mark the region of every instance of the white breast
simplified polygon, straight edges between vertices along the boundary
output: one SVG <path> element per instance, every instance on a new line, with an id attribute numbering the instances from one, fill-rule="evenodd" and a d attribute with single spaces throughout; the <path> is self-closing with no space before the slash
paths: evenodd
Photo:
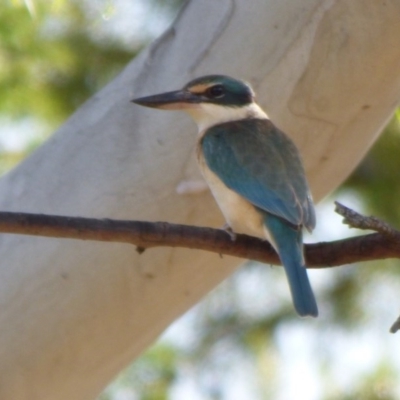
<path id="1" fill-rule="evenodd" d="M 227 223 L 235 233 L 242 233 L 266 239 L 266 234 L 262 220 L 262 216 L 251 203 L 235 192 L 229 189 L 207 166 L 204 158 L 201 152 L 198 150 L 198 161 L 200 169 L 211 190 L 214 197 L 224 216 Z"/>
<path id="2" fill-rule="evenodd" d="M 235 233 L 242 233 L 259 237 L 265 239 L 268 235 L 263 224 L 262 216 L 251 203 L 241 196 L 227 187 L 207 166 L 202 153 L 199 148 L 197 152 L 199 167 L 215 198 L 224 216 L 227 223 Z M 208 128 L 214 125 L 230 121 L 239 120 L 249 118 L 268 119 L 267 114 L 254 102 L 242 107 L 227 107 L 210 103 L 200 103 L 193 107 L 186 110 L 198 125 L 199 136 L 201 137 Z"/>

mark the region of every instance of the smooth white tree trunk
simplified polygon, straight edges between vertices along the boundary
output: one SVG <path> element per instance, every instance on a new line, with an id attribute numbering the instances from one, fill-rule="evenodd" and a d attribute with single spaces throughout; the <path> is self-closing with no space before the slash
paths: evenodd
<path id="1" fill-rule="evenodd" d="M 194 124 L 183 114 L 145 109 L 129 103 L 130 98 L 178 88 L 192 78 L 209 73 L 222 73 L 246 79 L 254 86 L 261 104 L 277 124 L 295 139 L 301 150 L 315 198 L 319 199 L 337 186 L 359 162 L 392 114 L 400 97 L 399 1 L 281 0 L 204 0 L 188 2 L 170 29 L 130 64 L 117 78 L 80 108 L 50 140 L 0 182 L 0 209 L 7 210 L 80 216 L 165 221 L 218 227 L 224 222 L 209 192 L 189 195 L 179 194 L 176 189 L 183 180 L 200 179 L 192 156 L 197 132 Z M 139 255 L 132 246 L 125 245 L 0 235 L 0 399 L 81 400 L 93 399 L 114 375 L 148 347 L 167 326 L 236 269 L 240 260 L 199 251 L 154 249 Z"/>

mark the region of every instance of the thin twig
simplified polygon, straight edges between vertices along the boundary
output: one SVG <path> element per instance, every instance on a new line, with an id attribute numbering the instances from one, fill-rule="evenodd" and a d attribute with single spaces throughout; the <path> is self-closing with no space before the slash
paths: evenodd
<path id="1" fill-rule="evenodd" d="M 387 223 L 376 217 L 372 216 L 364 216 L 349 208 L 336 201 L 335 202 L 335 211 L 339 214 L 344 217 L 343 223 L 347 224 L 352 228 L 356 228 L 364 230 L 371 230 L 382 233 L 384 235 L 394 240 L 400 240 L 400 232 L 392 227 Z"/>
<path id="2" fill-rule="evenodd" d="M 391 334 L 392 333 L 396 333 L 400 328 L 400 315 L 395 322 L 393 324 L 390 329 Z"/>
<path id="3" fill-rule="evenodd" d="M 398 243 L 400 242 L 400 232 L 392 227 L 387 223 L 374 216 L 364 216 L 352 210 L 338 202 L 335 202 L 336 207 L 335 211 L 344 217 L 343 222 L 351 227 L 366 230 L 371 230 L 379 232 L 383 235 L 386 242 L 391 241 Z M 396 333 L 400 328 L 400 315 L 390 328 L 390 333 Z"/>

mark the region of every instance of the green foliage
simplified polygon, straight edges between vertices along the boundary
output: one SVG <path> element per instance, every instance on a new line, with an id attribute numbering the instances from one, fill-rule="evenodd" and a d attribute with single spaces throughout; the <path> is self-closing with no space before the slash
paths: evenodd
<path id="1" fill-rule="evenodd" d="M 400 228 L 400 186 L 399 182 L 400 160 L 400 118 L 395 116 L 385 130 L 383 135 L 377 141 L 367 156 L 357 169 L 342 187 L 341 191 L 351 188 L 357 191 L 362 199 L 368 212 L 386 220 L 398 228 Z"/>
<path id="2" fill-rule="evenodd" d="M 38 118 L 53 127 L 62 121 L 92 94 L 102 86 L 124 66 L 138 50 L 138 47 L 127 48 L 116 40 L 97 39 L 90 29 L 93 25 L 90 14 L 85 8 L 86 2 L 37 0 L 32 3 L 34 8 L 30 11 L 22 2 L 3 4 L 0 16 L 0 98 L 0 113 L 12 118 L 19 118 L 28 116 Z M 101 14 L 95 17 L 100 23 Z"/>
<path id="3" fill-rule="evenodd" d="M 113 395 L 116 391 L 138 396 L 142 400 L 167 400 L 169 397 L 169 390 L 172 384 L 176 379 L 178 363 L 181 358 L 180 352 L 176 347 L 165 344 L 160 344 L 153 347 L 135 363 L 128 367 L 102 395 L 97 400 L 110 400 L 114 398 Z"/>
<path id="4" fill-rule="evenodd" d="M 336 324 L 341 327 L 349 329 L 359 327 L 359 324 L 363 317 L 364 313 L 363 305 L 358 301 L 359 299 L 360 279 L 359 272 L 363 275 L 361 271 L 355 267 L 348 267 L 336 272 L 335 276 L 336 278 L 333 285 L 331 285 L 330 289 L 325 291 L 324 295 L 330 307 L 331 311 L 330 315 L 332 323 Z"/>
<path id="5" fill-rule="evenodd" d="M 342 400 L 354 400 L 358 399 L 369 400 L 394 400 L 398 399 L 395 388 L 396 387 L 397 375 L 392 366 L 387 364 L 385 361 L 377 362 L 376 368 L 371 371 L 369 371 L 356 382 L 355 387 L 348 393 L 342 394 L 335 393 L 331 396 L 329 396 L 327 400 L 335 400 L 339 398 Z"/>

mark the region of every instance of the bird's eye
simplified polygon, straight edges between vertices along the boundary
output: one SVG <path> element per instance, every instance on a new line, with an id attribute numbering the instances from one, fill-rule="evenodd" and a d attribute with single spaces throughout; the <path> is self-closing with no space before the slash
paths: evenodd
<path id="1" fill-rule="evenodd" d="M 223 86 L 221 85 L 216 85 L 214 86 L 210 86 L 212 87 L 208 88 L 206 93 L 208 97 L 215 98 L 219 98 L 224 96 L 225 95 L 225 91 Z"/>

